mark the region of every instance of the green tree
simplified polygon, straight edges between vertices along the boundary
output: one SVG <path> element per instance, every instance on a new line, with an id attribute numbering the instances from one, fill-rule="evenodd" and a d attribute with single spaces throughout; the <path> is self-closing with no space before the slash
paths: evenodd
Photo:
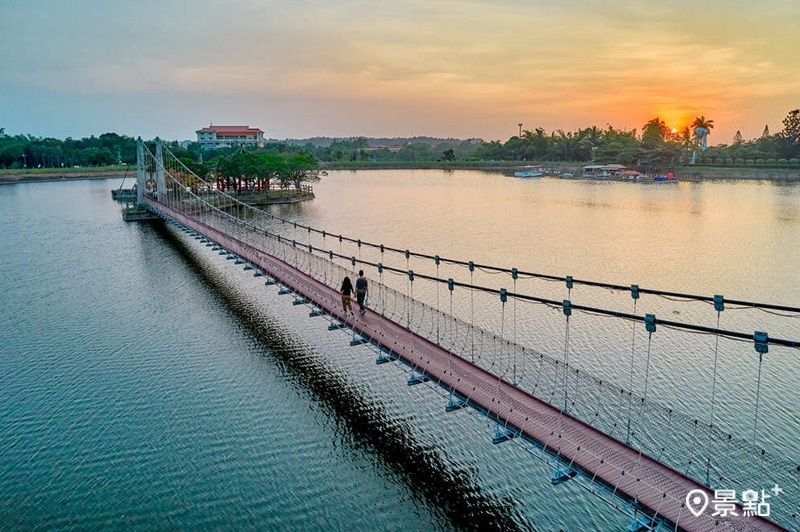
<path id="1" fill-rule="evenodd" d="M 652 147 L 656 147 L 664 143 L 671 131 L 659 117 L 656 117 L 648 122 L 643 126 L 642 143 L 645 146 Z"/>
<path id="2" fill-rule="evenodd" d="M 113 164 L 116 160 L 115 155 L 107 148 L 103 147 L 91 146 L 78 151 L 76 154 L 82 166 L 101 166 Z"/>
<path id="3" fill-rule="evenodd" d="M 222 178 L 226 191 L 234 190 L 237 195 L 240 190 L 248 190 L 250 182 L 254 181 L 257 175 L 257 157 L 253 154 L 241 151 L 240 152 L 228 158 L 219 160 L 216 166 L 216 172 L 218 177 Z"/>
<path id="4" fill-rule="evenodd" d="M 549 141 L 548 152 L 549 159 L 553 160 L 570 161 L 575 160 L 575 155 L 578 149 L 578 144 L 579 140 L 576 134 L 571 132 L 567 133 L 561 130 L 559 130 L 552 134 Z"/>
<path id="5" fill-rule="evenodd" d="M 687 150 L 679 134 L 674 136 L 661 118 L 656 117 L 645 124 L 643 128 L 642 140 L 638 155 L 639 166 L 644 170 L 650 172 L 657 172 L 668 171 L 685 162 Z"/>
<path id="6" fill-rule="evenodd" d="M 178 159 L 183 166 L 172 171 L 174 177 L 184 186 L 190 187 L 196 193 L 201 185 L 197 178 L 198 177 L 205 180 L 209 172 L 208 166 L 198 162 L 189 157 L 182 157 Z"/>
<path id="7" fill-rule="evenodd" d="M 543 128 L 539 127 L 532 131 L 526 130 L 523 133 L 522 141 L 523 145 L 522 158 L 524 160 L 541 160 L 547 155 L 548 139 Z"/>
<path id="8" fill-rule="evenodd" d="M 503 160 L 505 156 L 506 147 L 498 141 L 492 141 L 488 142 L 482 143 L 477 146 L 468 159 L 482 161 L 494 161 Z"/>
<path id="9" fill-rule="evenodd" d="M 287 161 L 284 156 L 277 154 L 265 154 L 260 156 L 259 176 L 262 181 L 262 187 L 267 191 L 271 189 L 272 180 L 280 182 L 281 176 L 288 175 Z"/>
<path id="10" fill-rule="evenodd" d="M 20 143 L 15 143 L 9 144 L 0 147 L 0 164 L 2 164 L 4 168 L 22 167 L 24 150 L 24 144 Z"/>
<path id="11" fill-rule="evenodd" d="M 600 137 L 599 144 L 595 150 L 594 157 L 596 162 L 613 163 L 618 163 L 626 165 L 631 165 L 636 164 L 638 157 L 638 152 L 639 142 L 635 137 L 634 133 L 617 130 L 609 125 L 602 133 Z"/>
<path id="12" fill-rule="evenodd" d="M 295 189 L 299 191 L 303 183 L 312 183 L 320 181 L 320 172 L 317 161 L 313 157 L 306 155 L 293 155 L 286 159 L 286 166 L 285 175 L 288 181 L 294 185 Z"/>
<path id="13" fill-rule="evenodd" d="M 431 161 L 435 159 L 430 145 L 423 143 L 410 143 L 397 152 L 396 156 L 398 160 L 411 162 L 426 161 Z"/>
<path id="14" fill-rule="evenodd" d="M 784 128 L 780 134 L 782 140 L 781 145 L 781 156 L 788 159 L 800 156 L 800 109 L 796 109 L 789 112 L 783 121 Z"/>

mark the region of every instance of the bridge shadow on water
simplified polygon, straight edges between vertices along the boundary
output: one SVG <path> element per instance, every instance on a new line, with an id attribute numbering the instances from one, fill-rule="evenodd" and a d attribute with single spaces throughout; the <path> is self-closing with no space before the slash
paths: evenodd
<path id="1" fill-rule="evenodd" d="M 156 231 L 176 248 L 182 257 L 198 274 L 202 282 L 219 297 L 264 350 L 264 355 L 273 358 L 287 375 L 321 405 L 329 415 L 348 446 L 369 456 L 378 468 L 399 479 L 406 485 L 414 497 L 430 506 L 454 528 L 460 530 L 538 530 L 528 516 L 523 516 L 513 499 L 496 497 L 482 489 L 478 482 L 477 471 L 461 468 L 445 456 L 442 449 L 418 440 L 409 424 L 393 418 L 375 397 L 326 362 L 325 358 L 302 343 L 242 292 L 240 288 L 220 277 L 217 271 L 194 250 L 178 238 L 163 223 L 156 223 Z"/>

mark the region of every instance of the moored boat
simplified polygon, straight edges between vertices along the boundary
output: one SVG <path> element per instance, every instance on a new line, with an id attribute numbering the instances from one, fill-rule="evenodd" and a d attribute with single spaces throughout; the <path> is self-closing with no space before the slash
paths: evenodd
<path id="1" fill-rule="evenodd" d="M 529 178 L 542 177 L 544 174 L 543 169 L 541 165 L 530 167 L 524 170 L 514 172 L 514 176 L 518 178 Z"/>
<path id="2" fill-rule="evenodd" d="M 669 173 L 665 175 L 656 175 L 653 177 L 653 181 L 664 182 L 675 182 L 678 180 L 677 179 L 671 171 L 670 173 Z"/>
<path id="3" fill-rule="evenodd" d="M 514 172 L 515 177 L 520 178 L 529 178 L 542 177 L 544 174 L 539 170 L 528 170 L 524 171 Z"/>

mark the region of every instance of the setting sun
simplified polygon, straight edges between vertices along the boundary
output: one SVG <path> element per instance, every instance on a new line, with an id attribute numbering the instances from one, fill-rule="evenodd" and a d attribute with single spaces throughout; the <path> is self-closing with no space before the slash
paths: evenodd
<path id="1" fill-rule="evenodd" d="M 672 134 L 673 132 L 673 134 L 677 133 L 677 129 L 673 128 L 671 131 Z"/>

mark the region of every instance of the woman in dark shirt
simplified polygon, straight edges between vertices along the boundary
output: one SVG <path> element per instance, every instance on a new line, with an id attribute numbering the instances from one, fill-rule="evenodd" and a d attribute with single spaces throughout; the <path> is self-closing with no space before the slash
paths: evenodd
<path id="1" fill-rule="evenodd" d="M 349 277 L 346 276 L 343 281 L 341 288 L 342 300 L 343 311 L 352 315 L 354 314 L 351 303 L 351 297 L 354 290 L 353 285 Z"/>

